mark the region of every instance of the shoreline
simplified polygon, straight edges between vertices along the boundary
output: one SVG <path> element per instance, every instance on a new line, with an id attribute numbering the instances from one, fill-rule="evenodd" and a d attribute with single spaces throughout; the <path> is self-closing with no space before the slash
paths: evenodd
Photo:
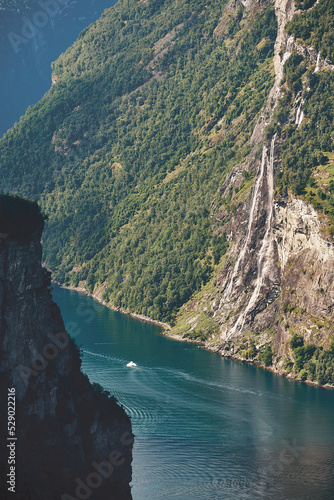
<path id="1" fill-rule="evenodd" d="M 246 359 L 234 354 L 225 354 L 218 348 L 213 347 L 215 346 L 206 345 L 205 342 L 198 340 L 194 340 L 187 338 L 183 338 L 177 335 L 173 334 L 169 332 L 161 332 L 166 336 L 172 339 L 184 342 L 195 343 L 207 350 L 215 353 L 219 355 L 225 359 L 230 359 L 246 364 L 250 364 L 258 368 L 262 368 L 263 369 L 293 382 L 299 382 L 304 383 L 310 386 L 322 388 L 327 389 L 334 389 L 333 385 L 325 384 L 327 385 L 322 385 L 317 382 L 309 380 L 302 380 L 295 376 L 285 372 L 280 372 L 277 368 L 273 366 L 269 367 L 264 366 L 257 360 Z"/>
<path id="2" fill-rule="evenodd" d="M 54 280 L 51 280 L 52 283 L 57 285 L 62 288 L 78 292 L 82 292 L 86 295 L 93 298 L 103 305 L 114 311 L 122 313 L 130 316 L 141 321 L 154 324 L 164 329 L 162 333 L 167 335 L 171 330 L 171 326 L 166 323 L 153 319 L 141 314 L 137 313 L 133 313 L 120 307 L 117 307 L 103 300 L 99 296 L 89 292 L 85 289 L 81 287 L 68 286 L 60 283 Z"/>
<path id="3" fill-rule="evenodd" d="M 304 383 L 310 386 L 328 389 L 334 389 L 334 386 L 328 384 L 322 385 L 316 382 L 308 380 L 302 380 L 295 376 L 291 376 L 285 372 L 280 372 L 276 367 L 265 367 L 257 360 L 248 360 L 233 354 L 225 354 L 217 348 L 213 346 L 207 345 L 203 341 L 194 339 L 185 338 L 171 333 L 172 327 L 168 324 L 148 317 L 138 313 L 133 313 L 120 307 L 117 307 L 105 301 L 97 295 L 90 293 L 82 287 L 66 286 L 52 279 L 51 282 L 65 289 L 72 290 L 78 292 L 82 292 L 86 295 L 91 297 L 103 305 L 114 311 L 122 313 L 130 316 L 141 321 L 154 324 L 162 328 L 161 334 L 169 338 L 174 340 L 196 344 L 200 347 L 220 355 L 223 359 L 231 359 L 243 363 L 251 364 L 256 367 L 264 369 L 294 382 L 299 382 Z"/>

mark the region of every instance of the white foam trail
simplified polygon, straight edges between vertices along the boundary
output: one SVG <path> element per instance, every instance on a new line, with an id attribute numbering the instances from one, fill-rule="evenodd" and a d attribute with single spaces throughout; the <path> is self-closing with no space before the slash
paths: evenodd
<path id="1" fill-rule="evenodd" d="M 103 354 L 90 351 L 86 350 L 82 350 L 83 353 L 86 354 L 96 357 L 98 357 L 110 361 L 122 364 L 124 364 L 125 360 L 123 359 L 118 358 L 110 356 Z"/>

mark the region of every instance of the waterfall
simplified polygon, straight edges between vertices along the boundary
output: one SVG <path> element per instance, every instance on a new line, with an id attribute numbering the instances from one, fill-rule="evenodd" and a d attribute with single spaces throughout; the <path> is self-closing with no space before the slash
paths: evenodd
<path id="1" fill-rule="evenodd" d="M 263 146 L 261 165 L 260 170 L 253 193 L 251 209 L 250 212 L 246 239 L 238 258 L 235 264 L 229 284 L 227 288 L 224 292 L 220 300 L 218 308 L 213 315 L 216 316 L 218 310 L 220 310 L 224 302 L 230 298 L 235 279 L 237 277 L 240 266 L 244 259 L 248 249 L 248 245 L 251 234 L 251 228 L 253 223 L 255 210 L 257 202 L 259 190 L 263 179 L 265 162 L 266 162 L 267 148 Z M 287 49 L 280 60 L 278 67 L 275 68 L 276 74 L 275 83 L 270 93 L 270 95 L 277 101 L 279 93 L 279 85 L 283 76 L 284 63 L 287 61 L 291 54 L 294 39 L 291 35 L 287 42 Z M 303 119 L 304 115 L 300 108 L 304 101 L 301 101 L 296 118 L 296 123 L 299 127 Z M 256 134 L 258 124 L 257 124 L 253 132 L 252 139 Z M 276 134 L 272 141 L 274 145 Z M 297 121 L 297 116 L 298 118 L 298 124 Z"/>
<path id="2" fill-rule="evenodd" d="M 320 67 L 320 51 L 317 56 L 316 66 L 314 72 L 315 73 L 319 71 Z"/>
<path id="3" fill-rule="evenodd" d="M 263 281 L 268 269 L 268 261 L 273 245 L 272 231 L 274 180 L 273 168 L 276 133 L 271 142 L 269 160 L 267 156 L 267 148 L 263 146 L 261 163 L 251 197 L 251 205 L 245 242 L 239 241 L 238 245 L 241 249 L 233 268 L 228 284 L 224 290 L 214 315 L 215 316 L 226 301 L 230 301 L 233 288 L 240 283 L 240 269 L 245 260 L 247 252 L 249 252 L 250 241 L 252 234 L 252 228 L 256 214 L 256 209 L 259 203 L 259 192 L 263 182 L 265 166 L 267 162 L 267 182 L 268 188 L 267 219 L 264 237 L 258 259 L 258 270 L 255 288 L 249 303 L 244 312 L 238 318 L 235 324 L 228 334 L 229 338 L 238 328 L 241 323 L 243 327 L 246 316 L 256 302 L 260 292 Z M 284 29 L 287 22 L 291 19 L 294 12 L 293 2 L 289 0 L 275 0 L 275 8 L 278 24 L 277 35 L 274 48 L 274 59 L 275 81 L 266 103 L 256 124 L 251 139 L 251 144 L 256 144 L 263 140 L 264 129 L 271 121 L 281 92 L 280 87 L 284 71 L 284 66 L 294 49 L 294 37 L 290 36 L 287 41 Z M 300 107 L 298 114 L 298 127 L 302 122 L 304 115 Z M 281 58 L 281 50 L 285 45 L 285 52 Z"/>
<path id="4" fill-rule="evenodd" d="M 267 186 L 268 190 L 267 205 L 267 216 L 265 233 L 259 253 L 258 260 L 258 265 L 256 282 L 254 290 L 247 306 L 238 318 L 236 322 L 228 334 L 228 337 L 232 337 L 237 330 L 242 330 L 248 313 L 250 312 L 255 305 L 260 293 L 263 282 L 268 272 L 268 261 L 273 248 L 272 225 L 274 201 L 274 153 L 276 134 L 272 137 L 269 162 L 267 162 Z M 264 164 L 266 159 L 265 148 L 263 153 L 261 169 L 264 169 Z"/>
<path id="5" fill-rule="evenodd" d="M 295 120 L 295 124 L 298 125 L 301 111 L 301 104 L 303 103 L 300 103 L 300 104 L 297 111 Z"/>
<path id="6" fill-rule="evenodd" d="M 297 125 L 299 126 L 296 128 L 299 128 L 303 120 L 304 116 L 304 112 L 302 111 L 301 111 Z"/>
<path id="7" fill-rule="evenodd" d="M 237 260 L 234 266 L 233 272 L 229 284 L 227 288 L 224 292 L 219 304 L 218 311 L 222 306 L 224 301 L 229 299 L 231 294 L 235 279 L 237 277 L 240 265 L 244 260 L 251 234 L 251 229 L 253 224 L 256 205 L 257 205 L 258 195 L 264 174 L 264 169 L 266 157 L 267 150 L 265 146 L 263 146 L 262 158 L 260 167 L 260 171 L 257 179 L 253 193 L 252 200 L 251 208 L 249 218 L 246 238 L 245 242 Z M 215 316 L 217 311 L 215 311 L 214 316 Z"/>
<path id="8" fill-rule="evenodd" d="M 285 63 L 289 58 L 292 52 L 293 46 L 294 37 L 290 36 L 287 42 L 286 47 L 287 47 L 279 64 L 278 70 L 276 75 L 275 84 L 274 86 L 277 86 L 277 91 L 278 89 L 281 81 L 283 77 L 284 67 Z"/>
<path id="9" fill-rule="evenodd" d="M 299 128 L 302 122 L 304 117 L 304 113 L 301 109 L 301 107 L 304 102 L 305 101 L 301 100 L 296 114 L 295 123 L 298 127 Z"/>

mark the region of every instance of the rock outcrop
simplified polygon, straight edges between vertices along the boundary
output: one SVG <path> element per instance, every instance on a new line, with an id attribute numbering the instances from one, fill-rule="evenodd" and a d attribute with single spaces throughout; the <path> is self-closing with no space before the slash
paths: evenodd
<path id="1" fill-rule="evenodd" d="M 1 475 L 0 498 L 44 500 L 83 498 L 106 499 L 131 499 L 130 483 L 133 438 L 130 421 L 124 410 L 97 385 L 92 386 L 87 378 L 80 370 L 81 363 L 79 349 L 65 331 L 59 308 L 52 300 L 49 274 L 41 265 L 41 247 L 40 240 L 44 222 L 36 204 L 17 198 L 2 195 L 0 202 L 0 345 L 1 434 Z M 7 399 L 8 389 L 15 393 L 16 441 L 7 428 Z M 8 457 L 10 450 L 6 444 L 15 442 L 15 494 L 10 490 Z"/>
<path id="2" fill-rule="evenodd" d="M 280 97 L 284 65 L 292 53 L 296 52 L 309 60 L 309 65 L 316 64 L 315 73 L 321 69 L 331 71 L 333 66 L 318 55 L 314 49 L 297 44 L 292 36 L 288 37 L 284 27 L 294 14 L 294 3 L 289 0 L 276 0 L 275 5 L 278 26 L 274 57 L 275 83 L 261 112 L 250 142 L 253 146 L 251 153 L 231 173 L 218 191 L 210 209 L 216 233 L 225 232 L 230 248 L 216 274 L 213 282 L 202 290 L 192 301 L 184 306 L 174 332 L 185 337 L 201 339 L 207 346 L 227 356 L 259 362 L 257 355 L 267 344 L 273 347 L 272 370 L 298 377 L 298 373 L 285 370 L 294 355 L 290 346 L 291 335 L 300 335 L 307 342 L 325 349 L 330 349 L 330 341 L 334 334 L 333 320 L 334 278 L 334 244 L 326 229 L 326 219 L 304 200 L 290 195 L 275 195 L 275 178 L 281 170 L 281 150 L 284 138 L 278 134 L 266 136 L 265 129 L 271 122 Z M 300 96 L 290 114 L 290 121 L 299 128 L 303 120 L 302 101 Z M 247 194 L 243 188 L 246 174 L 254 176 L 254 181 Z M 227 198 L 234 209 L 233 215 L 225 208 Z"/>

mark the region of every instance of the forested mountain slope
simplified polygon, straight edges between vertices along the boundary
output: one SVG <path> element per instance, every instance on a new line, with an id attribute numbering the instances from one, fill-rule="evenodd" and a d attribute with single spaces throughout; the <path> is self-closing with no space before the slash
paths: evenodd
<path id="1" fill-rule="evenodd" d="M 105 296 L 116 305 L 170 321 L 179 307 L 209 279 L 213 268 L 227 247 L 224 236 L 213 236 L 209 214 L 211 203 L 217 188 L 229 171 L 249 149 L 247 142 L 252 132 L 252 123 L 264 103 L 273 80 L 272 55 L 277 30 L 273 6 L 266 2 L 248 11 L 241 4 L 230 3 L 228 8 L 214 2 L 167 2 L 129 2 L 121 2 L 94 25 L 54 65 L 53 79 L 55 83 L 44 99 L 30 109 L 18 124 L 0 141 L 1 169 L 4 173 L 2 189 L 37 198 L 50 217 L 44 237 L 45 259 L 59 281 L 76 284 L 83 279 L 91 292 L 96 284 L 106 283 Z"/>
<path id="2" fill-rule="evenodd" d="M 305 336 L 306 341 L 329 348 L 331 332 L 333 201 L 333 55 L 333 6 L 330 0 L 296 2 L 299 10 L 294 18 L 294 3 L 286 0 L 210 2 L 197 0 L 135 1 L 121 1 L 81 35 L 76 43 L 54 63 L 52 88 L 0 142 L 2 189 L 38 199 L 49 218 L 44 236 L 45 260 L 58 281 L 76 286 L 80 284 L 116 306 L 173 324 L 177 333 L 202 340 L 223 352 L 276 364 L 281 371 L 290 362 L 291 372 L 295 359 L 289 341 L 292 334 Z M 306 304 L 295 290 L 302 277 L 287 273 L 301 254 L 306 261 L 298 264 L 304 277 L 313 274 L 319 283 Z M 299 218 L 304 223 L 298 248 L 296 234 Z"/>

